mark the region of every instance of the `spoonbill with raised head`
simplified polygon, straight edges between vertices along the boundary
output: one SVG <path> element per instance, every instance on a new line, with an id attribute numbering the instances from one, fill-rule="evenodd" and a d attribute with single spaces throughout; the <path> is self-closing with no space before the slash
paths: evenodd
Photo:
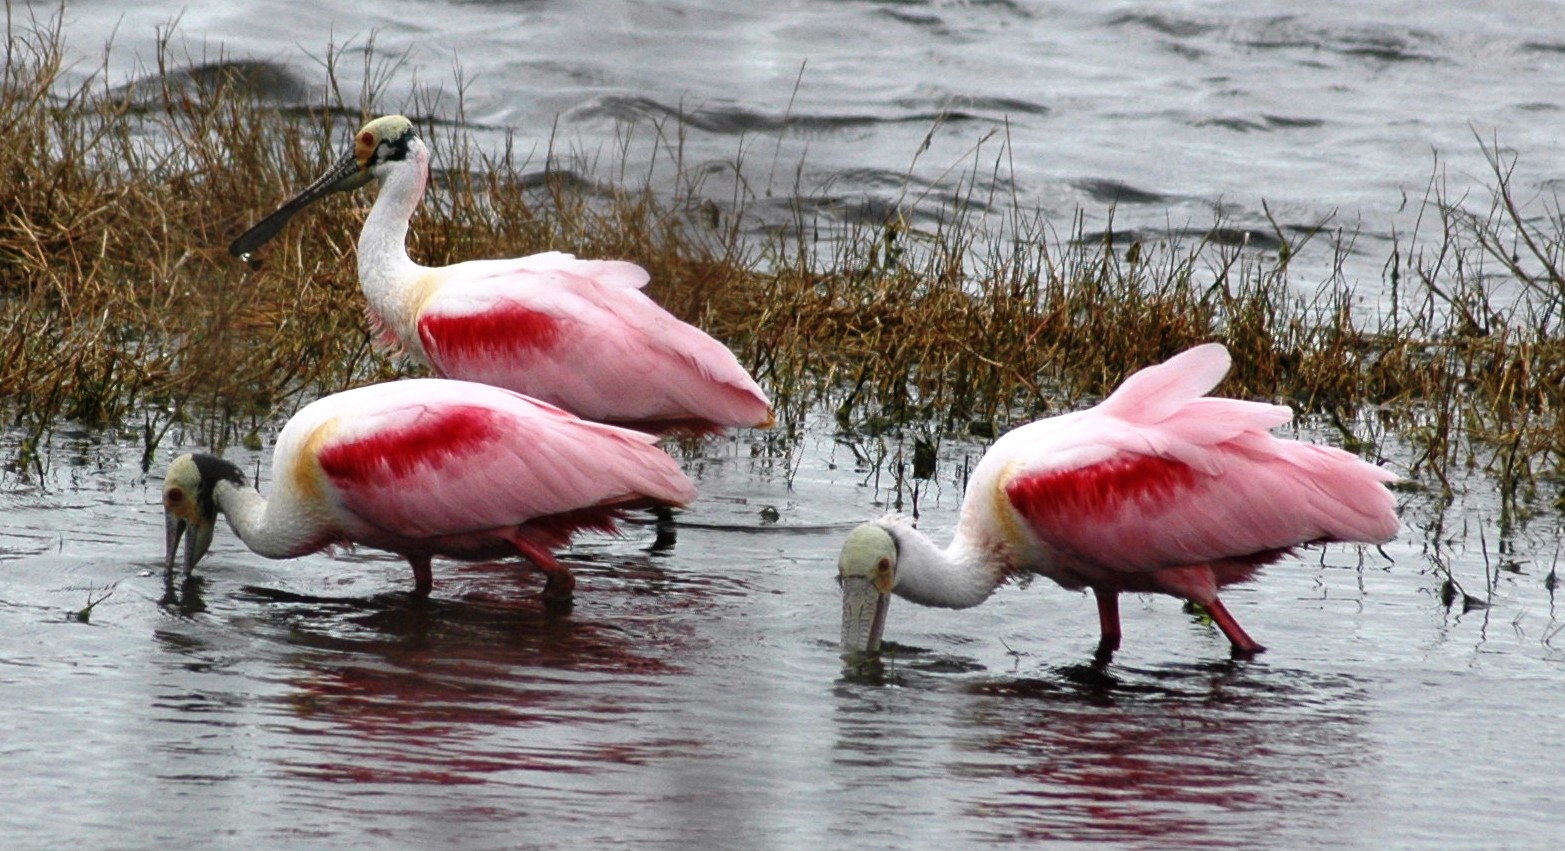
<path id="1" fill-rule="evenodd" d="M 305 190 L 230 244 L 230 253 L 245 259 L 277 234 L 293 215 L 326 195 L 380 181 L 378 195 L 364 223 L 358 243 L 358 275 L 370 312 L 384 333 L 441 377 L 473 381 L 511 389 L 556 405 L 584 418 L 655 431 L 716 432 L 726 427 L 771 426 L 775 417 L 765 394 L 728 348 L 701 330 L 674 317 L 640 290 L 650 278 L 642 267 L 626 261 L 581 259 L 557 251 L 515 258 L 475 260 L 428 268 L 411 260 L 406 249 L 409 220 L 422 200 L 429 178 L 430 152 L 410 119 L 396 114 L 372 120 L 355 134 L 354 148 Z"/>

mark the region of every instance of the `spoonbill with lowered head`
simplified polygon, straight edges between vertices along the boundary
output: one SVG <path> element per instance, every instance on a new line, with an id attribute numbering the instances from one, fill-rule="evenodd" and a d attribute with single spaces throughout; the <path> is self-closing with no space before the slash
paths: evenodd
<path id="1" fill-rule="evenodd" d="M 1117 596 L 1122 592 L 1161 592 L 1202 605 L 1240 656 L 1265 649 L 1245 632 L 1217 595 L 1220 587 L 1247 580 L 1300 545 L 1338 541 L 1380 544 L 1399 530 L 1394 497 L 1384 483 L 1397 477 L 1340 449 L 1277 438 L 1269 430 L 1292 419 L 1289 407 L 1206 396 L 1228 372 L 1231 357 L 1221 344 L 1205 344 L 1131 375 L 1109 398 L 1092 408 L 1023 425 L 998 439 L 971 472 L 953 541 L 942 550 L 904 519 L 894 515 L 862 525 L 849 535 L 838 559 L 843 598 L 842 647 L 847 655 L 878 652 L 891 593 L 927 606 L 966 608 L 982 603 L 1002 582 L 1024 572 L 1041 574 L 1070 589 L 1091 588 L 1097 600 L 1101 635 L 1096 658 L 1106 662 L 1121 643 Z"/>
<path id="2" fill-rule="evenodd" d="M 511 391 L 473 383 L 438 379 L 413 379 L 361 387 L 325 397 L 299 410 L 279 433 L 273 459 L 274 483 L 269 501 L 249 485 L 237 465 L 211 455 L 186 453 L 171 462 L 162 490 L 166 519 L 166 569 L 172 571 L 182 537 L 185 545 L 184 569 L 187 575 L 208 550 L 219 512 L 249 549 L 267 558 L 291 558 L 340 544 L 360 544 L 401 554 L 414 569 L 416 597 L 427 596 L 432 586 L 431 561 L 435 555 L 475 561 L 521 554 L 545 573 L 544 603 L 564 604 L 574 588 L 574 576 L 551 555 L 580 529 L 612 530 L 619 513 L 634 508 L 683 506 L 697 496 L 693 484 L 648 434 L 584 420 Z"/>
<path id="3" fill-rule="evenodd" d="M 330 193 L 354 189 L 376 179 L 381 184 L 358 241 L 358 274 L 371 314 L 384 332 L 440 376 L 504 387 L 555 404 L 584 418 L 653 430 L 719 431 L 725 427 L 770 426 L 774 419 L 768 398 L 727 348 L 701 330 L 676 318 L 640 291 L 649 279 L 645 269 L 626 261 L 579 259 L 567 253 L 549 252 L 513 259 L 475 260 L 442 267 L 424 267 L 411 260 L 405 247 L 409 221 L 422 198 L 429 178 L 430 153 L 408 118 L 396 114 L 372 120 L 356 133 L 354 147 L 304 191 L 230 244 L 232 255 L 245 258 L 277 234 L 293 214 Z"/>

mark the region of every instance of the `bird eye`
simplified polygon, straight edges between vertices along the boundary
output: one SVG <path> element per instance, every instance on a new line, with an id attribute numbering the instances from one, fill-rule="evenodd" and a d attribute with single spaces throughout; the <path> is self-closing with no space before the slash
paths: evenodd
<path id="1" fill-rule="evenodd" d="M 883 576 L 889 574 L 891 570 L 891 563 L 889 558 L 882 558 L 877 564 L 876 569 L 879 574 Z"/>
<path id="2" fill-rule="evenodd" d="M 373 134 L 374 133 L 366 132 L 360 136 L 360 144 L 367 146 L 371 146 L 375 144 L 375 138 Z"/>
<path id="3" fill-rule="evenodd" d="M 170 505 L 176 505 L 182 502 L 184 495 L 181 489 L 177 488 L 171 488 L 165 494 L 165 501 Z"/>

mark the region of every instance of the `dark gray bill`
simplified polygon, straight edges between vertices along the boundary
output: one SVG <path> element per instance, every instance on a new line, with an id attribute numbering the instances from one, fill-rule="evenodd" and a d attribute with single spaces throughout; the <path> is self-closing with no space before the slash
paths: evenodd
<path id="1" fill-rule="evenodd" d="M 171 514 L 165 514 L 166 541 L 165 560 L 165 572 L 172 572 L 178 550 L 181 537 L 184 533 L 187 525 L 185 521 Z"/>
<path id="2" fill-rule="evenodd" d="M 372 176 L 371 172 L 361 169 L 355 155 L 350 152 L 342 157 L 324 174 L 298 195 L 236 239 L 229 247 L 230 255 L 243 260 L 276 236 L 293 216 L 306 207 L 325 196 L 337 192 L 355 189 L 369 182 Z"/>
<path id="3" fill-rule="evenodd" d="M 184 574 L 189 577 L 194 567 L 208 550 L 213 540 L 215 529 L 214 524 L 204 523 L 190 523 L 171 514 L 165 514 L 166 543 L 165 562 L 165 572 L 172 572 L 182 538 L 185 547 Z"/>

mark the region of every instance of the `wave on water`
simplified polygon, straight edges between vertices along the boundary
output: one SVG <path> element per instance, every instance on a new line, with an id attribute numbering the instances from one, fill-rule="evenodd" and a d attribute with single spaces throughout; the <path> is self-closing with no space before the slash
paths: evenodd
<path id="1" fill-rule="evenodd" d="M 966 111 L 906 112 L 883 116 L 864 114 L 781 114 L 761 112 L 736 105 L 721 106 L 705 105 L 691 109 L 668 105 L 650 97 L 610 95 L 573 110 L 570 117 L 575 120 L 607 119 L 625 121 L 672 119 L 685 126 L 712 133 L 734 135 L 796 131 L 808 134 L 827 134 L 876 125 L 897 124 L 930 124 L 980 120 L 981 116 Z"/>
<path id="2" fill-rule="evenodd" d="M 253 97 L 264 103 L 295 105 L 306 104 L 321 94 L 321 87 L 310 82 L 284 64 L 260 60 L 231 60 L 171 69 L 166 76 L 155 73 L 130 81 L 111 90 L 116 99 L 141 104 L 160 102 L 171 94 L 190 95 L 222 89 Z"/>

